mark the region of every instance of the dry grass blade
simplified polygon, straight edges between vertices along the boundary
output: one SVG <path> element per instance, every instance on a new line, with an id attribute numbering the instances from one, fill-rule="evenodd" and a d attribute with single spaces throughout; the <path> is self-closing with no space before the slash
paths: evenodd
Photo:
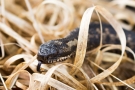
<path id="1" fill-rule="evenodd" d="M 6 81 L 7 82 L 5 82 L 8 89 L 14 88 L 13 87 L 13 86 L 15 83 L 18 77 L 22 75 L 23 76 L 24 75 L 25 76 L 26 75 L 27 77 L 27 74 L 29 79 L 27 79 L 28 82 L 32 80 L 31 77 L 31 75 L 28 71 L 22 70 L 19 71 L 11 75 L 10 76 Z"/>
<path id="2" fill-rule="evenodd" d="M 103 55 L 103 61 L 108 62 L 115 62 L 119 59 L 120 55 L 112 53 L 106 52 L 104 52 Z M 128 59 L 126 55 L 125 57 L 124 55 L 123 60 L 128 60 L 129 62 L 133 62 L 129 57 Z M 114 56 L 115 56 L 115 57 L 114 58 Z"/>
<path id="3" fill-rule="evenodd" d="M 104 82 L 100 82 L 104 85 L 106 85 L 113 86 L 111 85 L 120 86 L 124 86 L 126 84 L 122 83 L 124 82 L 130 84 L 131 84 L 135 83 L 135 76 L 132 77 L 126 80 L 123 80 L 123 82 L 111 82 L 113 83 Z M 133 87 L 132 89 L 134 89 Z"/>
<path id="4" fill-rule="evenodd" d="M 32 18 L 33 25 L 36 31 L 37 31 L 42 42 L 43 44 L 44 42 L 44 41 L 41 31 L 37 22 L 34 16 L 32 9 L 30 5 L 29 0 L 25 0 L 27 6 L 29 11 Z"/>
<path id="5" fill-rule="evenodd" d="M 65 83 L 67 83 L 71 86 L 79 90 L 86 90 L 90 87 L 91 83 L 90 84 L 89 78 L 82 69 L 79 68 L 74 65 L 67 63 L 69 64 L 65 63 L 65 65 L 69 66 L 76 69 L 77 70 L 81 71 L 81 72 L 85 78 L 86 79 L 87 87 L 86 89 L 86 86 L 85 86 L 80 82 L 76 80 L 73 76 L 68 73 L 70 72 L 67 72 L 67 67 L 65 71 L 65 67 L 62 67 L 56 70 L 59 72 L 54 73 L 61 78 L 67 82 Z M 70 71 L 71 71 L 71 70 L 70 69 Z"/>
<path id="6" fill-rule="evenodd" d="M 49 85 L 56 88 L 56 89 L 58 89 L 58 90 L 76 90 L 73 88 L 61 82 L 52 78 L 49 78 L 48 82 L 47 83 Z M 43 80 L 44 77 L 44 75 L 38 74 L 35 73 L 35 74 L 33 74 L 34 80 L 36 80 L 36 81 L 41 81 L 41 78 L 42 80 L 45 81 L 46 79 Z M 39 86 L 37 86 L 37 89 L 39 89 Z M 44 90 L 44 89 L 40 89 L 40 90 Z M 36 88 L 36 87 L 34 87 L 33 89 Z M 35 85 L 34 85 L 35 86 Z"/>
<path id="7" fill-rule="evenodd" d="M 20 58 L 28 57 L 30 56 L 23 54 L 18 55 L 20 54 L 16 55 L 8 59 L 4 64 L 4 67 L 7 71 L 9 67 L 13 62 L 15 62 L 17 60 L 21 59 Z"/>
<path id="8" fill-rule="evenodd" d="M 111 74 L 110 73 L 111 76 L 121 82 L 118 82 L 114 83 L 116 82 L 106 84 L 108 83 L 104 82 L 106 83 L 99 81 L 96 83 L 103 83 L 104 85 L 108 85 L 113 86 L 111 85 L 121 86 L 125 85 L 134 90 L 134 87 L 133 87 L 128 84 L 133 84 L 134 82 L 134 77 L 131 78 L 123 81 L 118 78 L 115 76 Z M 102 70 L 105 71 L 105 69 L 104 69 L 93 62 L 91 60 L 92 65 L 93 64 Z"/>
<path id="9" fill-rule="evenodd" d="M 105 16 L 105 20 L 106 18 L 116 31 L 120 39 L 122 49 L 122 53 L 121 56 L 118 61 L 109 68 L 104 71 L 104 72 L 99 74 L 95 77 L 94 77 L 90 80 L 93 82 L 97 82 L 103 79 L 112 73 L 119 65 L 122 59 L 122 57 L 124 53 L 126 46 L 126 40 L 125 35 L 123 31 L 121 26 L 119 24 L 113 17 L 109 12 L 102 7 L 98 6 L 96 6 L 96 10 L 102 15 L 103 15 L 104 18 Z"/>
<path id="10" fill-rule="evenodd" d="M 121 45 L 114 45 L 110 44 L 112 45 L 105 45 L 102 47 L 107 47 L 101 51 L 104 52 L 115 49 L 120 49 Z M 133 55 L 135 61 L 135 54 L 133 50 L 132 50 L 128 47 L 127 46 L 125 50 L 129 52 Z"/>
<path id="11" fill-rule="evenodd" d="M 85 12 L 82 18 L 82 21 L 81 21 L 79 34 L 77 48 L 76 55 L 74 63 L 75 66 L 80 68 L 82 66 L 84 59 L 86 51 L 87 43 L 88 32 L 89 28 L 88 30 L 89 26 L 89 22 L 91 21 L 89 21 L 95 8 L 96 7 L 91 7 L 93 8 L 88 8 Z"/>
<path id="12" fill-rule="evenodd" d="M 53 13 L 54 13 L 51 17 L 49 22 L 48 25 L 45 25 L 45 28 L 49 28 L 49 30 L 62 30 L 66 28 L 64 27 L 66 27 L 70 28 L 74 21 L 74 16 L 73 18 L 74 14 L 73 16 L 74 13 L 71 9 L 70 11 L 70 7 L 69 9 L 66 4 L 58 0 L 45 0 L 47 1 L 43 1 L 36 10 L 37 11 L 42 7 L 44 6 L 42 5 L 46 5 L 47 7 L 47 4 L 50 4 L 58 6 L 58 10 L 57 8 Z M 60 17 L 62 17 L 62 20 L 58 21 L 56 20 Z M 50 13 L 50 11 L 45 11 L 48 13 Z M 54 24 L 59 23 L 56 25 Z M 60 8 L 62 8 L 62 12 L 61 9 Z M 56 11 L 57 13 L 58 14 L 55 13 Z M 67 18 L 71 17 L 70 18 L 70 19 Z M 46 17 L 46 12 L 45 15 Z M 50 28 L 50 27 L 53 27 L 51 28 Z M 61 15 L 58 15 L 59 14 Z M 61 16 L 62 15 L 64 16 Z"/>
<path id="13" fill-rule="evenodd" d="M 6 18 L 12 23 L 19 28 L 28 34 L 30 34 L 32 36 L 35 32 L 33 27 L 26 21 L 18 17 L 13 14 L 8 12 L 9 11 L 5 11 L 5 18 Z M 29 33 L 30 30 L 31 33 Z M 1 6 L 0 8 L 1 10 Z M 1 11 L 0 13 L 2 13 Z"/>
<path id="14" fill-rule="evenodd" d="M 0 39 L 0 41 L 1 53 L 2 54 L 0 58 L 1 60 L 5 55 L 4 48 L 3 41 Z M 1 38 L 1 32 L 0 34 L 0 38 Z"/>
<path id="15" fill-rule="evenodd" d="M 18 81 L 16 81 L 16 86 L 20 87 L 21 89 L 26 90 L 27 88 L 27 86 L 26 86 L 20 82 Z M 25 82 L 26 82 L 26 81 L 25 80 Z"/>
<path id="16" fill-rule="evenodd" d="M 33 77 L 36 82 L 34 86 L 35 86 L 36 84 L 38 84 L 37 88 L 40 88 L 41 90 L 44 90 L 45 87 L 42 86 L 45 86 L 45 84 L 47 85 L 46 88 L 47 88 L 48 85 L 52 86 L 53 87 L 57 88 L 58 89 L 64 88 L 62 90 L 65 89 L 66 86 L 67 89 L 70 89 L 70 88 L 72 89 L 74 88 L 78 90 L 87 90 L 87 88 L 89 88 L 89 85 L 90 83 L 87 83 L 88 84 L 88 87 L 86 88 L 83 84 L 82 84 L 75 79 L 74 79 L 74 77 L 72 76 L 66 71 L 67 70 L 67 68 L 65 68 L 65 66 L 62 64 L 52 67 L 51 69 L 48 70 L 47 74 L 43 75 L 35 73 L 33 74 Z M 50 81 L 53 72 L 54 74 L 63 80 L 64 80 L 65 83 L 62 83 L 63 82 L 57 81 L 56 79 L 55 82 L 52 82 Z M 87 82 L 87 80 L 89 80 L 88 76 L 81 69 L 80 71 L 83 73 L 83 75 L 85 76 Z M 70 66 L 70 67 L 73 67 L 73 65 L 72 64 L 67 64 L 66 62 L 65 65 Z M 55 69 L 57 69 L 57 71 L 56 72 L 54 72 Z M 65 85 L 66 82 L 68 85 L 70 85 L 70 86 Z M 56 86 L 58 84 L 58 85 L 60 84 L 60 87 Z M 43 87 L 42 89 L 40 87 Z M 48 77 L 49 75 L 50 77 Z M 44 84 L 45 81 L 45 84 Z M 50 74 L 48 75 L 48 74 Z M 74 66 L 75 67 L 75 66 Z M 59 68 L 58 68 L 59 67 Z M 56 82 L 56 83 L 55 82 Z M 42 83 L 43 83 L 43 84 Z M 54 83 L 55 83 L 55 84 Z"/>
<path id="17" fill-rule="evenodd" d="M 9 27 L 2 23 L 0 23 L 0 27 L 3 31 L 4 32 L 10 36 L 14 38 L 18 41 L 22 43 L 28 47 L 26 48 L 28 48 L 32 51 L 36 53 L 38 51 L 36 50 L 38 49 L 34 48 L 33 47 L 27 40 L 22 37 Z"/>
<path id="18" fill-rule="evenodd" d="M 8 90 L 5 83 L 4 82 L 3 78 L 2 77 L 0 72 L 0 78 L 4 86 L 5 90 Z"/>
<path id="19" fill-rule="evenodd" d="M 52 78 L 51 77 L 48 83 L 48 85 L 51 85 L 57 89 L 62 90 L 77 90 L 73 88 L 72 88 L 65 84 L 63 84 L 60 82 Z"/>
<path id="20" fill-rule="evenodd" d="M 56 66 L 55 66 L 48 70 L 48 71 L 42 79 L 45 80 L 41 82 L 41 86 L 40 88 L 39 86 L 40 90 L 45 90 L 47 87 L 47 83 L 49 80 L 51 76 L 56 69 L 57 68 L 60 66 L 61 66 L 61 64 Z"/>

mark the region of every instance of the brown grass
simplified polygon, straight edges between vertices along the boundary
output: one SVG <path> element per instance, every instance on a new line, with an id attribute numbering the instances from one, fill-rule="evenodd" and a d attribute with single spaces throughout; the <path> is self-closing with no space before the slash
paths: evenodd
<path id="1" fill-rule="evenodd" d="M 134 55 L 134 52 L 128 47 L 126 47 L 126 39 L 122 27 L 123 27 L 131 31 L 135 25 L 135 11 L 132 11 L 126 8 L 126 5 L 130 6 L 135 7 L 135 1 L 133 0 L 119 2 L 119 0 L 112 1 L 102 0 L 43 0 L 1 0 L 0 7 L 1 20 L 0 25 L 0 44 L 1 48 L 0 55 L 1 55 L 0 60 L 0 90 L 18 89 L 29 90 L 56 90 L 54 89 L 63 90 L 118 90 L 130 90 L 135 89 L 135 62 L 126 56 L 125 49 L 130 52 Z M 72 30 L 80 25 L 80 29 L 76 57 L 66 60 L 67 61 L 51 64 L 43 64 L 40 68 L 46 72 L 39 73 L 36 71 L 37 61 L 36 56 L 38 49 L 39 45 L 46 42 L 46 41 L 55 39 L 62 38 L 67 35 Z M 113 26 L 119 37 L 121 45 L 102 45 L 102 37 L 101 39 L 101 43 L 98 48 L 95 49 L 86 53 L 88 29 L 89 22 L 98 21 L 101 25 L 101 33 L 102 31 L 102 22 L 107 22 Z M 106 51 L 113 49 L 119 49 L 123 52 L 121 55 L 112 53 Z M 121 22 L 127 20 L 128 24 Z M 103 47 L 107 47 L 101 50 L 99 50 Z"/>

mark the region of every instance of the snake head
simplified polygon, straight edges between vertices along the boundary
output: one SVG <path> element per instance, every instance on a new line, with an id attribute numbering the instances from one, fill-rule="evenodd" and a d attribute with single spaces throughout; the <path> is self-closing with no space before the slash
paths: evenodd
<path id="1" fill-rule="evenodd" d="M 71 41 L 67 40 L 60 39 L 58 40 L 52 40 L 45 43 L 41 45 L 40 45 L 37 56 L 38 62 L 37 70 L 40 71 L 40 67 L 42 63 L 44 64 L 48 64 L 56 62 L 64 61 L 65 60 L 73 55 L 72 51 L 75 51 L 76 47 L 76 45 L 74 46 L 73 44 L 71 48 L 71 45 L 69 45 Z"/>
<path id="2" fill-rule="evenodd" d="M 47 64 L 52 63 L 56 60 L 54 60 L 56 57 L 58 53 L 58 49 L 56 43 L 55 45 L 54 41 L 49 41 L 49 42 L 42 44 L 41 44 L 39 48 L 37 57 L 38 61 L 40 61 L 42 63 Z"/>
<path id="3" fill-rule="evenodd" d="M 37 67 L 37 71 L 41 72 L 40 71 L 40 67 L 42 63 L 45 64 L 49 64 L 54 62 L 55 61 L 57 60 L 54 60 L 54 56 L 55 58 L 58 53 L 58 50 L 57 45 L 53 42 L 55 41 L 50 41 L 46 43 L 40 45 L 37 56 L 38 63 Z"/>

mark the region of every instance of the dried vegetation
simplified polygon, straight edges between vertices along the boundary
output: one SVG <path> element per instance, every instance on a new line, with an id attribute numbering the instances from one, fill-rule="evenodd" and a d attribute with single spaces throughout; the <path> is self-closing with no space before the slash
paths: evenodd
<path id="1" fill-rule="evenodd" d="M 130 90 L 135 89 L 135 62 L 126 56 L 125 49 L 134 54 L 128 47 L 126 49 L 126 42 L 124 34 L 121 27 L 123 27 L 129 30 L 134 30 L 135 26 L 135 0 L 113 0 L 115 1 L 107 0 L 0 0 L 0 16 L 1 14 L 0 23 L 0 90 L 18 89 L 29 90 L 76 90 L 74 89 L 81 90 Z M 44 64 L 40 67 L 45 72 L 39 73 L 36 69 L 37 64 L 36 53 L 37 55 L 39 45 L 49 40 L 61 38 L 69 34 L 71 30 L 80 25 L 80 31 L 77 49 L 76 57 L 62 62 L 51 64 Z M 95 49 L 86 53 L 87 33 L 89 22 L 93 22 L 91 21 L 106 22 L 112 25 L 120 38 L 121 45 L 104 45 L 107 47 L 101 50 L 101 47 L 105 47 L 102 44 L 102 37 L 101 39 L 101 43 L 98 48 Z M 117 48 L 123 50 L 121 55 L 113 53 L 106 51 Z"/>

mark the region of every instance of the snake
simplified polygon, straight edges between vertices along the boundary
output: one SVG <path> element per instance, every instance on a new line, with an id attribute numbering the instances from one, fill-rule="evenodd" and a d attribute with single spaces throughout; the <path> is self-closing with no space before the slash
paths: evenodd
<path id="1" fill-rule="evenodd" d="M 75 28 L 75 29 L 71 31 L 69 35 L 68 35 L 64 38 L 53 40 L 51 40 L 47 42 L 40 45 L 39 48 L 37 56 L 38 63 L 37 67 L 37 71 L 40 71 L 40 68 L 41 64 L 49 64 L 57 62 L 60 62 L 65 60 L 73 56 L 75 56 L 75 54 L 77 46 L 79 30 L 79 28 Z M 88 33 L 87 50 L 87 51 L 92 50 L 98 47 L 100 43 L 100 37 L 101 33 L 100 28 L 100 24 L 95 22 L 91 22 L 93 23 L 90 23 Z M 102 43 L 103 45 L 108 44 L 120 44 L 120 42 L 119 38 L 116 33 L 114 29 L 111 25 L 106 23 L 102 23 L 102 31 L 103 29 L 102 36 Z M 132 49 L 134 52 L 135 50 L 135 32 L 124 29 L 123 29 L 127 40 L 126 45 Z"/>

